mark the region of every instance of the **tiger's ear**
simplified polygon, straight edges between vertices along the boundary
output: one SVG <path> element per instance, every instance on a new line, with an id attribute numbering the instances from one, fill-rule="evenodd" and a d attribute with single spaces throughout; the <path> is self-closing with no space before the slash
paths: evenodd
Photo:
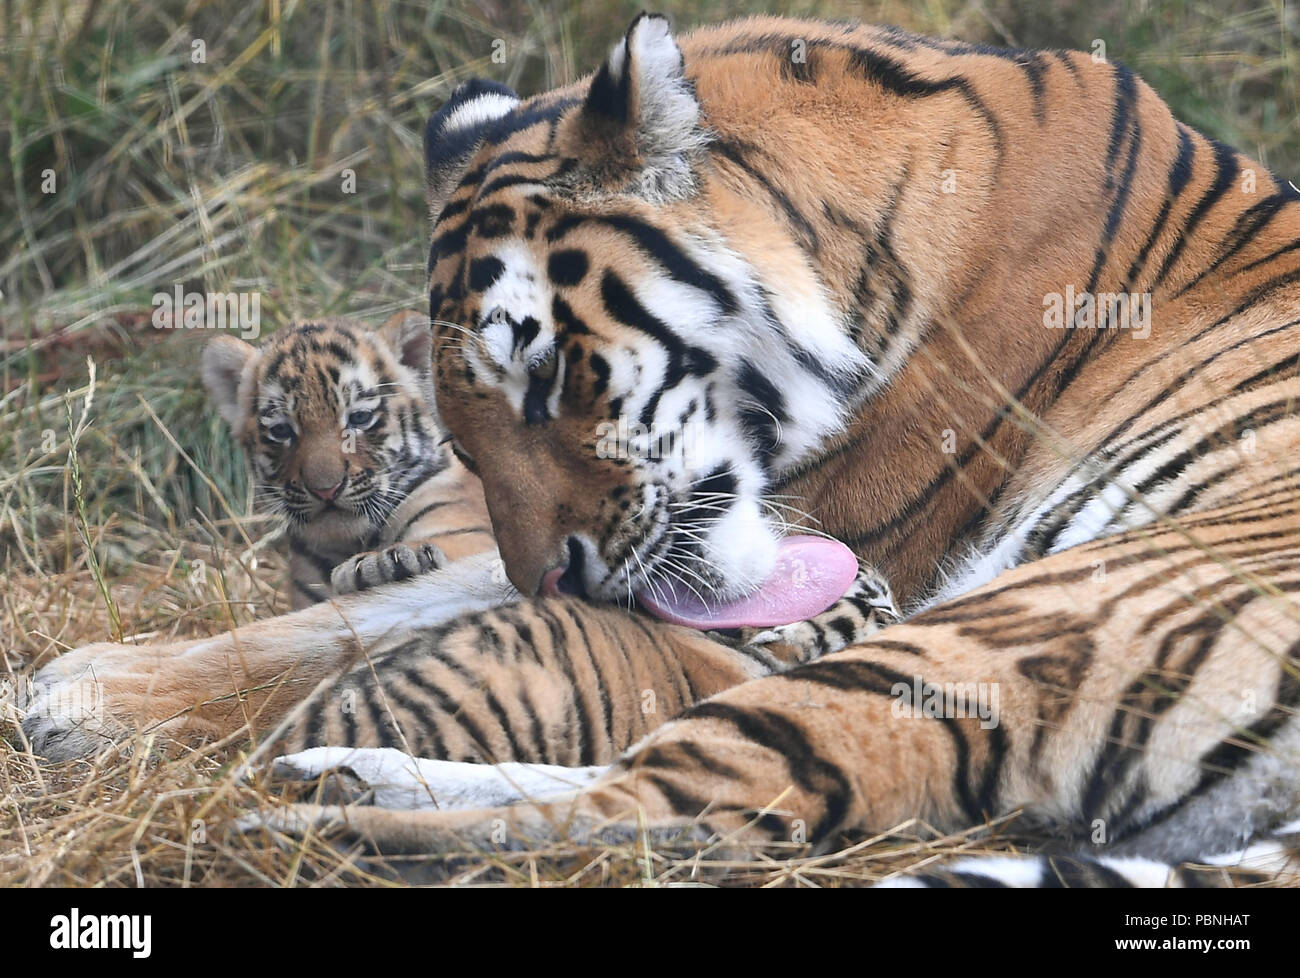
<path id="1" fill-rule="evenodd" d="M 578 159 L 583 181 L 589 189 L 628 192 L 656 201 L 684 198 L 696 189 L 692 161 L 707 139 L 700 120 L 701 112 L 692 83 L 686 78 L 684 59 L 665 17 L 643 13 L 637 17 L 594 77 L 583 105 L 563 121 L 560 136 L 563 154 Z"/>
<path id="2" fill-rule="evenodd" d="M 466 166 L 494 123 L 506 115 L 520 103 L 519 96 L 507 86 L 485 79 L 475 78 L 462 83 L 452 93 L 451 97 L 427 123 L 424 139 L 427 197 L 431 218 L 435 223 L 443 207 L 462 176 Z"/>
<path id="3" fill-rule="evenodd" d="M 416 375 L 426 400 L 431 406 L 434 402 L 432 361 L 433 339 L 432 324 L 427 316 L 411 310 L 405 310 L 390 316 L 379 329 L 380 335 L 402 364 Z"/>
<path id="4" fill-rule="evenodd" d="M 237 435 L 244 424 L 246 413 L 240 399 L 241 385 L 246 374 L 259 357 L 259 353 L 255 347 L 235 336 L 216 336 L 205 346 L 201 360 L 201 378 L 219 412 Z"/>

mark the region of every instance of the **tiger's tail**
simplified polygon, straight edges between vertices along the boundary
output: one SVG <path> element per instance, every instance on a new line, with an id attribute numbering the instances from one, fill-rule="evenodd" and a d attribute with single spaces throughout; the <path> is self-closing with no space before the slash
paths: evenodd
<path id="1" fill-rule="evenodd" d="M 1051 855 L 972 856 L 955 860 L 934 871 L 901 875 L 876 885 L 888 888 L 1229 888 L 1260 885 L 1300 885 L 1300 819 L 1279 827 L 1275 832 L 1238 850 L 1217 854 L 1194 862 L 1170 863 L 1137 856 L 1097 856 L 1078 853 Z"/>

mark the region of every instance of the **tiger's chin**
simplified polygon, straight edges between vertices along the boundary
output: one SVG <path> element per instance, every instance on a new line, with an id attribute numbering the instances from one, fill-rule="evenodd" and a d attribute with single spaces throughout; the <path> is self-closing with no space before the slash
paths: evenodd
<path id="1" fill-rule="evenodd" d="M 706 600 L 725 602 L 743 598 L 757 590 L 768 577 L 776 563 L 781 535 L 762 515 L 757 504 L 740 501 L 703 531 L 690 525 L 670 526 L 665 534 L 666 543 L 645 568 L 642 587 L 653 592 L 666 583 Z"/>
<path id="2" fill-rule="evenodd" d="M 320 505 L 315 511 L 296 514 L 290 521 L 291 532 L 309 534 L 315 543 L 331 546 L 353 546 L 371 535 L 376 525 L 363 509 L 354 507 L 353 503 L 343 501 L 335 505 Z"/>
<path id="3" fill-rule="evenodd" d="M 745 597 L 760 587 L 771 572 L 777 559 L 780 535 L 761 514 L 757 503 L 741 502 L 717 523 L 700 543 L 698 553 L 703 567 L 711 570 L 712 596 L 722 600 L 730 600 Z"/>

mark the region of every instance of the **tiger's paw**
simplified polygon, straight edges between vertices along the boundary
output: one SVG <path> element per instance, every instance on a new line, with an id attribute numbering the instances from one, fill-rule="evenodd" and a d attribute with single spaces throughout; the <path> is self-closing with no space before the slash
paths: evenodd
<path id="1" fill-rule="evenodd" d="M 41 667 L 29 680 L 20 681 L 14 703 L 22 734 L 34 754 L 54 762 L 97 755 L 106 749 L 161 749 L 187 735 L 210 735 L 213 731 L 191 717 L 196 698 L 191 684 L 177 675 L 177 664 L 185 662 L 185 654 L 209 640 L 197 639 L 145 645 L 98 643 L 71 650 Z"/>
<path id="2" fill-rule="evenodd" d="M 741 644 L 764 646 L 784 646 L 793 650 L 799 661 L 809 661 L 851 646 L 898 622 L 901 617 L 887 582 L 881 574 L 873 568 L 861 564 L 859 573 L 843 597 L 825 611 L 809 619 L 767 629 L 743 629 L 741 637 Z"/>
<path id="3" fill-rule="evenodd" d="M 607 769 L 602 766 L 570 767 L 512 762 L 497 765 L 416 758 L 394 748 L 317 747 L 276 758 L 264 772 L 269 786 L 275 789 L 287 788 L 293 801 L 311 801 L 329 805 L 366 805 L 395 810 L 487 808 L 571 793 L 591 783 Z M 245 779 L 256 778 L 256 772 L 244 772 Z"/>
<path id="4" fill-rule="evenodd" d="M 402 581 L 414 576 L 439 569 L 448 563 L 446 556 L 437 546 L 427 543 L 411 546 L 397 544 L 381 550 L 359 554 L 338 565 L 331 574 L 331 588 L 336 596 L 363 591 L 380 585 Z"/>
<path id="5" fill-rule="evenodd" d="M 131 728 L 114 714 L 131 715 L 130 678 L 140 654 L 139 647 L 99 643 L 66 653 L 40 669 L 28 680 L 20 680 L 12 695 L 14 711 L 20 718 L 21 732 L 33 754 L 55 762 L 93 756 L 123 740 L 129 735 Z"/>

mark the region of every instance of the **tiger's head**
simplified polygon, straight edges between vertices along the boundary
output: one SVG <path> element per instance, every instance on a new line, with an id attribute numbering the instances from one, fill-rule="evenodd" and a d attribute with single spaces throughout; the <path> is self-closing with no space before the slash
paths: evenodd
<path id="1" fill-rule="evenodd" d="M 278 330 L 260 349 L 232 336 L 218 336 L 205 347 L 201 367 L 202 379 L 212 399 L 245 450 L 254 475 L 259 506 L 288 518 L 291 531 L 310 525 L 313 540 L 320 544 L 356 542 L 384 523 L 413 487 L 429 475 L 442 455 L 439 432 L 432 412 L 431 333 L 425 316 L 404 311 L 393 316 L 377 330 L 342 318 L 303 322 Z"/>
<path id="2" fill-rule="evenodd" d="M 845 423 L 847 408 L 870 378 L 869 360 L 839 327 L 813 271 L 788 241 L 765 233 L 759 212 L 710 167 L 706 152 L 711 136 L 681 51 L 662 18 L 641 15 L 593 78 L 525 101 L 502 85 L 480 79 L 463 83 L 428 124 L 425 140 L 429 202 L 434 224 L 429 266 L 437 400 L 456 453 L 481 478 L 507 574 L 525 595 L 550 587 L 600 600 L 621 600 L 667 580 L 706 598 L 730 599 L 754 590 L 772 567 L 786 520 L 769 495 L 775 481 Z"/>

